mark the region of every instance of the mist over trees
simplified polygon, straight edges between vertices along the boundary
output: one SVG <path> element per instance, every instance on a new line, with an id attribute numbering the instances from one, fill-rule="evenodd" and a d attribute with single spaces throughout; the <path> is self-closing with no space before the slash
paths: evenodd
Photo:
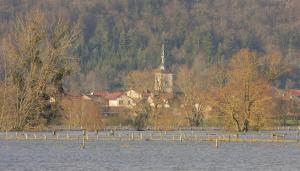
<path id="1" fill-rule="evenodd" d="M 0 28 L 0 36 L 3 37 L 9 30 L 17 15 L 39 8 L 49 16 L 56 14 L 62 15 L 71 22 L 80 24 L 81 30 L 80 40 L 74 51 L 80 62 L 80 68 L 76 74 L 69 78 L 65 85 L 68 89 L 85 91 L 105 89 L 117 89 L 125 87 L 121 84 L 122 78 L 130 71 L 156 68 L 159 64 L 160 46 L 164 41 L 166 48 L 167 65 L 173 72 L 177 72 L 179 66 L 184 65 L 197 68 L 194 63 L 201 58 L 205 61 L 205 68 L 228 60 L 238 51 L 242 48 L 247 48 L 262 54 L 273 52 L 281 53 L 283 60 L 289 62 L 292 71 L 273 81 L 274 85 L 284 88 L 299 87 L 299 69 L 295 67 L 299 65 L 300 29 L 300 5 L 297 0 L 285 1 L 276 1 L 254 0 L 245 1 L 233 0 L 192 0 L 188 1 L 168 0 L 151 0 L 139 1 L 135 0 L 103 1 L 59 1 L 45 0 L 41 1 L 29 0 L 5 0 L 0 2 L 0 20 L 2 24 Z"/>

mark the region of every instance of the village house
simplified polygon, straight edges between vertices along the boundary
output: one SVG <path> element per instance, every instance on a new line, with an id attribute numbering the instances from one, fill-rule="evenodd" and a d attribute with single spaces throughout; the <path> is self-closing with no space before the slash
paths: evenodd
<path id="1" fill-rule="evenodd" d="M 300 90 L 290 89 L 288 90 L 287 90 L 283 93 L 283 97 L 286 99 L 290 99 L 299 100 L 300 102 Z"/>
<path id="2" fill-rule="evenodd" d="M 145 93 L 140 93 L 134 90 L 129 90 L 125 92 L 118 91 L 114 92 L 106 92 L 108 91 L 92 93 L 89 95 L 94 96 L 101 98 L 107 101 L 107 107 L 111 108 L 116 107 L 120 107 L 131 108 L 141 101 L 142 99 L 146 99 L 150 106 L 154 107 L 155 105 L 155 96 L 160 96 L 164 99 L 160 100 L 164 103 L 163 104 L 159 104 L 160 106 L 159 107 L 169 108 L 170 107 L 169 100 L 173 95 L 173 74 L 166 69 L 165 64 L 165 60 L 164 45 L 162 45 L 161 65 L 160 66 L 158 70 L 155 74 L 154 83 L 154 93 L 147 92 Z"/>
<path id="3" fill-rule="evenodd" d="M 165 66 L 165 62 L 164 45 L 162 45 L 161 65 L 155 74 L 154 83 L 154 92 L 143 92 L 141 93 L 134 90 L 122 91 L 115 91 L 111 92 L 107 91 L 93 92 L 88 95 L 83 95 L 82 98 L 86 100 L 91 100 L 99 103 L 105 116 L 118 114 L 122 113 L 126 109 L 130 109 L 137 105 L 140 101 L 145 100 L 148 102 L 151 107 L 167 108 L 171 108 L 169 100 L 173 98 L 174 93 L 173 86 L 173 74 L 167 70 Z M 155 104 L 158 95 L 160 99 L 160 104 Z"/>
<path id="4" fill-rule="evenodd" d="M 279 91 L 281 96 L 282 101 L 283 99 L 283 104 L 286 108 L 285 114 L 286 116 L 294 119 L 298 121 L 300 117 L 300 90 L 292 89 L 288 89 L 290 90 L 283 90 Z"/>
<path id="5" fill-rule="evenodd" d="M 138 91 L 132 90 L 128 90 L 125 94 L 129 97 L 133 99 L 140 100 L 138 99 L 142 99 L 143 95 L 142 97 L 142 94 L 137 92 Z"/>
<path id="6" fill-rule="evenodd" d="M 142 95 L 133 90 L 130 90 L 126 92 L 117 91 L 119 92 L 109 92 L 105 91 L 103 92 L 91 93 L 91 97 L 92 96 L 98 97 L 98 99 L 102 99 L 105 101 L 106 101 L 108 107 L 122 107 L 131 108 L 136 105 L 136 101 L 137 103 L 141 98 L 142 100 Z"/>
<path id="7" fill-rule="evenodd" d="M 93 92 L 88 95 L 87 96 L 93 100 L 101 104 L 102 112 L 104 116 L 108 116 L 117 115 L 125 111 L 125 109 L 131 108 L 137 104 L 142 98 L 142 95 L 133 90 L 130 90 L 126 92 L 121 91 L 109 92 L 110 91 Z"/>

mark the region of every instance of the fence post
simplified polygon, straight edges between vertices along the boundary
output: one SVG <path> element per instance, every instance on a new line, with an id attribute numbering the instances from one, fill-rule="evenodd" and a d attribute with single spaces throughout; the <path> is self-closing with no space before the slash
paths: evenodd
<path id="1" fill-rule="evenodd" d="M 85 149 L 85 138 L 83 136 L 83 141 L 81 145 L 81 148 L 84 149 Z"/>
<path id="2" fill-rule="evenodd" d="M 215 147 L 218 148 L 219 147 L 218 143 L 218 139 L 216 137 L 215 143 Z"/>
<path id="3" fill-rule="evenodd" d="M 134 140 L 134 133 L 132 132 L 131 136 L 131 140 Z"/>

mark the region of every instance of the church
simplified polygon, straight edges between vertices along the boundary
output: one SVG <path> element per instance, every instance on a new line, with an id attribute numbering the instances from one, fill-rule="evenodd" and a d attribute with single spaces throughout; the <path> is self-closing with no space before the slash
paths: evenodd
<path id="1" fill-rule="evenodd" d="M 162 47 L 161 64 L 157 72 L 155 72 L 155 80 L 154 89 L 155 93 L 166 93 L 173 94 L 173 87 L 174 75 L 166 69 L 165 62 L 165 58 L 164 45 L 163 43 Z"/>
<path id="2" fill-rule="evenodd" d="M 92 100 L 101 103 L 103 107 L 101 108 L 105 109 L 104 114 L 110 115 L 113 113 L 118 113 L 123 110 L 117 111 L 114 109 L 121 108 L 131 108 L 139 103 L 142 99 L 146 99 L 150 106 L 154 107 L 157 99 L 158 98 L 162 100 L 164 104 L 159 104 L 166 108 L 170 107 L 169 103 L 170 99 L 174 98 L 174 74 L 169 71 L 166 67 L 165 59 L 165 53 L 164 44 L 162 45 L 161 62 L 159 68 L 155 71 L 154 76 L 154 92 L 138 92 L 134 90 L 108 92 L 108 91 L 93 92 L 88 95 L 85 95 L 86 99 Z"/>

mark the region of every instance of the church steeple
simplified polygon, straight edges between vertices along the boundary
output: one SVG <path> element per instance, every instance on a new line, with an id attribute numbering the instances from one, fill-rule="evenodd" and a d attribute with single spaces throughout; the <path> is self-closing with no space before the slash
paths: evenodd
<path id="1" fill-rule="evenodd" d="M 161 62 L 160 70 L 164 71 L 165 69 L 165 62 L 164 49 L 164 44 L 162 44 L 162 49 Z"/>
<path id="2" fill-rule="evenodd" d="M 173 93 L 173 74 L 171 72 L 167 72 L 165 66 L 165 55 L 164 42 L 162 45 L 161 63 L 161 64 L 159 68 L 159 71 L 155 73 L 155 80 L 154 89 L 156 92 Z"/>

